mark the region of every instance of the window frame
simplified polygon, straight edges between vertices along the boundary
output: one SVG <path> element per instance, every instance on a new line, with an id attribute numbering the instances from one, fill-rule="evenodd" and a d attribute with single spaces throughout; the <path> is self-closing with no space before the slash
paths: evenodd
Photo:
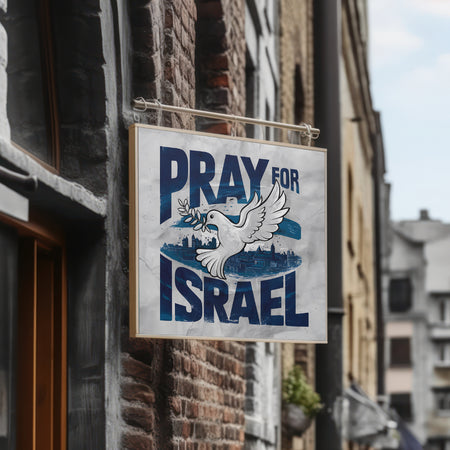
<path id="1" fill-rule="evenodd" d="M 0 212 L 0 222 L 16 230 L 19 241 L 19 275 L 17 340 L 21 353 L 17 366 L 16 420 L 16 431 L 17 447 L 26 450 L 65 450 L 67 446 L 68 388 L 67 373 L 67 269 L 64 231 L 56 224 L 35 210 L 31 208 L 29 222 L 23 222 Z M 52 290 L 52 301 L 48 302 L 52 307 L 51 329 L 37 326 L 37 300 L 39 295 L 37 282 L 39 277 L 38 252 L 42 254 L 52 254 L 55 262 L 55 269 L 52 276 L 53 284 L 43 288 Z M 45 367 L 51 371 L 51 387 L 50 412 L 47 405 L 46 414 L 40 414 L 39 379 L 42 380 Z M 38 357 L 38 342 L 39 336 L 37 332 L 51 337 L 51 351 L 44 363 L 40 364 L 43 359 Z M 50 432 L 43 439 L 38 430 L 42 424 L 42 415 Z M 28 312 L 31 301 L 33 311 Z M 47 443 L 49 438 L 51 445 Z M 31 283 L 28 277 L 32 278 Z"/>
<path id="2" fill-rule="evenodd" d="M 389 279 L 388 298 L 388 305 L 390 313 L 402 313 L 407 312 L 411 310 L 413 306 L 413 287 L 412 283 L 411 278 L 407 276 L 397 277 Z M 403 283 L 407 286 L 402 286 L 402 288 L 407 290 L 403 293 L 405 298 L 400 299 L 401 301 L 395 299 L 394 292 L 394 283 Z"/>
<path id="3" fill-rule="evenodd" d="M 41 74 L 42 80 L 43 111 L 45 116 L 45 123 L 48 142 L 47 150 L 48 160 L 43 159 L 32 150 L 32 147 L 24 146 L 11 139 L 11 144 L 19 150 L 31 157 L 45 168 L 53 173 L 59 174 L 61 162 L 60 139 L 60 125 L 55 68 L 55 57 L 51 13 L 51 0 L 37 0 L 36 5 L 36 21 L 38 26 L 40 59 L 39 69 Z M 10 126 L 13 130 L 14 125 L 9 117 Z"/>
<path id="4" fill-rule="evenodd" d="M 412 394 L 409 392 L 400 392 L 396 393 L 390 393 L 390 406 L 396 410 L 399 415 L 404 421 L 409 422 L 413 422 L 413 415 Z M 404 414 L 404 411 L 398 411 L 398 404 L 392 400 L 396 397 L 398 399 L 402 397 L 409 400 L 403 405 L 399 405 L 403 408 L 406 404 L 406 410 L 409 414 Z M 403 416 L 402 413 L 400 413 L 403 412 Z"/>
<path id="5" fill-rule="evenodd" d="M 412 363 L 412 358 L 411 337 L 391 337 L 389 340 L 389 355 L 390 367 L 411 367 Z M 402 344 L 406 344 L 407 350 L 407 357 L 403 360 L 394 356 L 395 346 L 399 351 L 398 346 L 402 346 Z"/>

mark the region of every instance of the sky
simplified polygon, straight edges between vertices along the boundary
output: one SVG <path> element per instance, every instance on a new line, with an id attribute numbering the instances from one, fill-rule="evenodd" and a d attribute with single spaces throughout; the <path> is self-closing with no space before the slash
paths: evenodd
<path id="1" fill-rule="evenodd" d="M 431 218 L 450 222 L 450 0 L 369 0 L 369 60 L 372 96 L 375 109 L 381 112 L 387 171 L 386 180 L 391 183 L 391 216 L 393 220 L 417 219 L 420 209 L 428 209 Z"/>

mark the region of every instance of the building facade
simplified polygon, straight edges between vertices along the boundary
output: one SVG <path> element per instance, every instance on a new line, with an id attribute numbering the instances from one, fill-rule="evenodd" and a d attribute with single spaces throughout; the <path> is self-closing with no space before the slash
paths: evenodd
<path id="1" fill-rule="evenodd" d="M 324 415 L 317 420 L 317 441 L 319 449 L 363 448 L 374 443 L 375 436 L 384 431 L 381 423 L 367 430 L 358 420 L 358 408 L 363 406 L 348 400 L 351 391 L 364 395 L 364 403 L 372 405 L 375 411 L 378 394 L 382 393 L 378 384 L 378 364 L 377 345 L 380 322 L 377 316 L 380 307 L 378 303 L 377 270 L 381 256 L 381 237 L 376 233 L 383 220 L 379 203 L 383 187 L 384 162 L 382 136 L 378 113 L 373 109 L 368 68 L 368 51 L 367 2 L 344 0 L 340 2 L 317 2 L 315 12 L 315 59 L 316 63 L 315 90 L 316 125 L 322 130 L 318 144 L 328 148 L 328 321 L 329 343 L 326 347 L 318 346 L 316 350 L 316 381 L 329 411 L 334 411 L 334 420 Z"/>
<path id="2" fill-rule="evenodd" d="M 379 254 L 377 198 L 381 175 L 375 175 L 383 152 L 379 119 L 372 107 L 367 66 L 367 2 L 356 0 L 140 0 L 131 2 L 96 0 L 60 2 L 48 0 L 0 1 L 0 184 L 0 198 L 14 199 L 16 207 L 0 211 L 0 449 L 63 449 L 298 450 L 358 448 L 358 440 L 347 443 L 333 411 L 347 388 L 357 383 L 374 402 L 377 394 L 377 260 Z M 321 129 L 319 145 L 328 149 L 328 345 L 317 345 L 173 339 L 129 338 L 128 127 L 135 123 L 309 145 L 308 138 L 276 129 L 197 117 L 190 114 L 133 109 L 133 100 L 140 98 L 173 105 L 297 124 L 304 122 Z M 303 436 L 292 436 L 284 428 L 280 381 L 296 363 L 302 366 L 311 384 L 315 383 L 325 405 L 314 424 Z M 446 346 L 436 347 L 437 355 L 448 355 Z M 432 293 L 440 299 L 445 295 L 440 287 Z M 446 393 L 439 384 L 440 399 L 445 403 Z"/>
<path id="3" fill-rule="evenodd" d="M 156 99 L 163 103 L 273 120 L 312 121 L 314 112 L 312 22 L 312 1 L 289 2 L 240 0 L 107 2 L 102 0 L 63 3 L 25 0 L 1 4 L 0 166 L 26 177 L 2 175 L 2 182 L 30 206 L 29 220 L 0 213 L 2 324 L 0 374 L 0 449 L 111 449 L 266 449 L 314 447 L 314 430 L 304 439 L 283 436 L 281 405 L 282 370 L 301 362 L 314 383 L 314 347 L 224 341 L 133 339 L 129 337 L 128 296 L 128 126 L 138 123 L 268 139 L 291 140 L 272 129 L 246 128 L 239 124 L 202 119 L 186 114 L 133 110 L 134 98 Z M 280 34 L 290 28 L 291 38 L 302 37 L 298 42 L 279 44 L 290 34 Z M 291 7 L 305 28 L 288 20 Z M 9 191 L 2 191 L 2 196 L 15 196 Z"/>
<path id="4" fill-rule="evenodd" d="M 448 415 L 449 406 L 447 402 L 450 383 L 448 368 L 449 323 L 447 301 L 449 288 L 448 283 L 448 251 L 450 229 L 448 224 L 429 218 L 427 210 L 422 210 L 418 220 L 406 220 L 392 224 L 389 263 L 384 280 L 384 290 L 386 325 L 386 358 L 386 390 L 391 406 L 407 424 L 420 441 L 430 449 L 446 449 L 450 444 L 448 431 L 450 427 Z"/>

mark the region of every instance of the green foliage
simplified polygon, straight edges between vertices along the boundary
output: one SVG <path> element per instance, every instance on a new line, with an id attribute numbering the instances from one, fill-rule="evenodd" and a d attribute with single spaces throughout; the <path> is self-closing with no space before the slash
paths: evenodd
<path id="1" fill-rule="evenodd" d="M 287 376 L 283 381 L 283 400 L 287 403 L 291 403 L 299 406 L 308 417 L 313 418 L 321 410 L 323 406 L 320 401 L 320 397 L 308 383 L 304 374 L 300 366 L 294 366 L 289 372 Z"/>

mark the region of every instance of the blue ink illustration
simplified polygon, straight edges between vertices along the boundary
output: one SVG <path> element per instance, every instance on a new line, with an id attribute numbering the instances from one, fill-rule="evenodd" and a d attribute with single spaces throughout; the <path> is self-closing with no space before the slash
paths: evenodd
<path id="1" fill-rule="evenodd" d="M 275 181 L 269 194 L 265 200 L 255 192 L 252 199 L 241 209 L 238 222 L 233 221 L 220 211 L 212 209 L 203 216 L 198 210 L 190 208 L 187 200 L 179 201 L 178 213 L 184 218 L 184 222 L 194 227 L 194 231 L 211 232 L 211 226 L 217 230 L 217 237 L 210 240 L 208 244 L 204 244 L 193 236 L 192 240 L 193 244 L 190 249 L 184 239 L 182 247 L 169 244 L 164 244 L 161 251 L 177 260 L 180 255 L 184 262 L 192 260 L 189 265 L 193 265 L 194 259 L 202 265 L 213 277 L 225 279 L 224 267 L 227 262 L 227 272 L 243 275 L 272 274 L 284 269 L 296 267 L 301 264 L 301 258 L 289 251 L 283 254 L 276 253 L 273 243 L 270 252 L 259 249 L 255 251 L 245 251 L 246 245 L 261 241 L 269 241 L 278 230 L 285 216 L 289 212 L 289 208 L 285 207 L 286 199 L 285 193 L 280 189 L 279 182 Z M 288 233 L 293 234 L 299 240 L 300 228 L 294 221 L 286 227 Z M 296 224 L 299 229 L 295 229 L 291 224 Z"/>
<path id="2" fill-rule="evenodd" d="M 287 271 L 292 270 L 301 265 L 302 259 L 289 250 L 286 252 L 277 252 L 274 244 L 272 244 L 270 250 L 264 250 L 260 248 L 254 251 L 243 251 L 229 258 L 226 265 L 227 273 L 244 278 L 251 278 L 258 276 L 272 275 Z M 192 235 L 191 239 L 184 237 L 180 245 L 169 244 L 165 243 L 161 249 L 161 253 L 175 260 L 193 268 L 208 273 L 207 269 L 202 266 L 196 259 L 196 249 L 205 248 L 215 249 L 218 241 L 214 238 L 206 244 L 199 239 Z"/>

